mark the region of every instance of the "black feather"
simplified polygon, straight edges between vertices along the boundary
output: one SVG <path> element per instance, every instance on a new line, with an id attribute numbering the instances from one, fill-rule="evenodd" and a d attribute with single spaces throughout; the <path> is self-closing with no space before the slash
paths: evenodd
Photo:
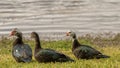
<path id="1" fill-rule="evenodd" d="M 39 62 L 61 62 L 74 61 L 74 60 L 67 56 L 62 53 L 60 53 L 54 50 L 50 49 L 45 49 L 41 48 L 40 40 L 38 34 L 36 32 L 32 32 L 31 35 L 34 35 L 35 41 L 36 42 L 34 55 L 35 59 Z"/>
<path id="2" fill-rule="evenodd" d="M 13 42 L 12 55 L 17 62 L 30 62 L 32 59 L 32 50 L 28 44 L 24 44 L 22 40 L 22 35 L 18 34 L 17 37 L 17 39 Z"/>
<path id="3" fill-rule="evenodd" d="M 76 58 L 81 59 L 90 59 L 97 58 L 95 59 L 105 58 L 109 58 L 111 56 L 104 55 L 100 52 L 92 47 L 88 46 L 89 45 L 84 45 L 80 44 L 76 38 L 76 34 L 73 33 L 72 37 L 73 35 L 72 39 L 73 38 L 72 51 Z M 75 34 L 75 38 L 74 36 Z"/>

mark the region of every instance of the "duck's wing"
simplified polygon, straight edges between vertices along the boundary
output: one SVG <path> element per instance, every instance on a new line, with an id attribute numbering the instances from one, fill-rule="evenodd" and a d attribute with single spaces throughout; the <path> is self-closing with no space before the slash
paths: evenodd
<path id="1" fill-rule="evenodd" d="M 43 57 L 44 55 L 44 59 L 47 63 L 47 60 L 49 62 L 53 62 L 51 61 L 56 62 L 54 61 L 59 62 L 63 62 L 68 61 L 68 58 L 70 61 L 70 58 L 62 53 L 60 53 L 54 50 L 50 49 L 44 49 L 40 50 L 41 51 L 37 54 L 39 54 L 39 57 Z M 41 58 L 40 60 L 42 60 Z"/>
<path id="2" fill-rule="evenodd" d="M 91 47 L 86 45 L 83 45 L 77 48 L 73 51 L 74 54 L 77 58 L 88 59 L 94 58 L 95 56 L 101 54 L 99 51 Z"/>
<path id="3" fill-rule="evenodd" d="M 32 58 L 32 51 L 30 47 L 26 45 L 22 45 L 18 44 L 19 45 L 14 46 L 12 52 L 13 57 L 17 60 L 15 61 L 22 62 L 30 62 Z"/>

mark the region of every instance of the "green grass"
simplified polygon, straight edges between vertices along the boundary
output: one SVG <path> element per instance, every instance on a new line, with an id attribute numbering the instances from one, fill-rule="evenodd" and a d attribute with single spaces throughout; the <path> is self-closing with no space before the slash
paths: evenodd
<path id="1" fill-rule="evenodd" d="M 43 48 L 49 48 L 54 49 L 65 54 L 69 56 L 75 60 L 75 62 L 70 62 L 58 63 L 60 62 L 52 63 L 53 62 L 49 63 L 38 63 L 34 58 L 34 56 L 32 62 L 28 63 L 17 63 L 13 58 L 11 54 L 12 44 L 13 41 L 12 40 L 4 39 L 0 40 L 0 68 L 120 68 L 120 46 L 119 46 L 120 44 L 115 44 L 117 45 L 111 44 L 112 45 L 106 44 L 103 46 L 104 43 L 109 42 L 113 40 L 116 41 L 120 40 L 120 38 L 119 40 L 117 36 L 117 40 L 115 39 L 108 40 L 104 39 L 102 39 L 98 38 L 96 41 L 95 37 L 94 39 L 90 37 L 89 38 L 87 37 L 80 37 L 80 40 L 79 40 L 82 44 L 86 44 L 90 45 L 100 51 L 104 54 L 111 56 L 111 58 L 105 59 L 98 59 L 84 60 L 80 59 L 82 60 L 77 60 L 74 56 L 71 51 L 71 47 L 72 43 L 71 40 L 67 40 L 53 41 L 41 41 L 41 44 Z M 24 40 L 24 42 L 29 44 L 32 48 L 34 51 L 34 41 L 28 40 Z M 97 44 L 95 43 L 99 41 L 97 40 L 101 40 L 101 44 L 100 42 L 98 43 Z"/>

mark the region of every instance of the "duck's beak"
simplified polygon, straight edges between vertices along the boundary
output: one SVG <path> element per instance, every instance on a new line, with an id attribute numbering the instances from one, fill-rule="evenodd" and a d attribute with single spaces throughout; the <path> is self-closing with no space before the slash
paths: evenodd
<path id="1" fill-rule="evenodd" d="M 13 36 L 14 35 L 14 31 L 12 31 L 9 36 Z"/>
<path id="2" fill-rule="evenodd" d="M 66 36 L 69 36 L 69 32 L 66 32 Z"/>

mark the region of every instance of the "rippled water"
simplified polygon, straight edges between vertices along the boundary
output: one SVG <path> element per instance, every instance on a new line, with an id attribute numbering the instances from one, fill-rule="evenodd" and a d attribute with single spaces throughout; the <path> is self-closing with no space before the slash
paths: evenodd
<path id="1" fill-rule="evenodd" d="M 87 33 L 93 33 L 110 32 L 119 33 L 120 31 L 120 10 L 119 5 L 120 7 L 120 1 L 118 0 L 58 0 L 60 1 L 56 0 L 1 0 L 0 3 L 0 36 L 3 35 L 8 35 L 11 29 L 15 28 L 19 28 L 25 35 L 29 35 L 30 32 L 34 31 L 38 32 L 41 36 L 49 38 L 50 37 L 64 37 L 65 32 L 68 30 L 72 30 L 74 31 L 79 35 Z"/>

